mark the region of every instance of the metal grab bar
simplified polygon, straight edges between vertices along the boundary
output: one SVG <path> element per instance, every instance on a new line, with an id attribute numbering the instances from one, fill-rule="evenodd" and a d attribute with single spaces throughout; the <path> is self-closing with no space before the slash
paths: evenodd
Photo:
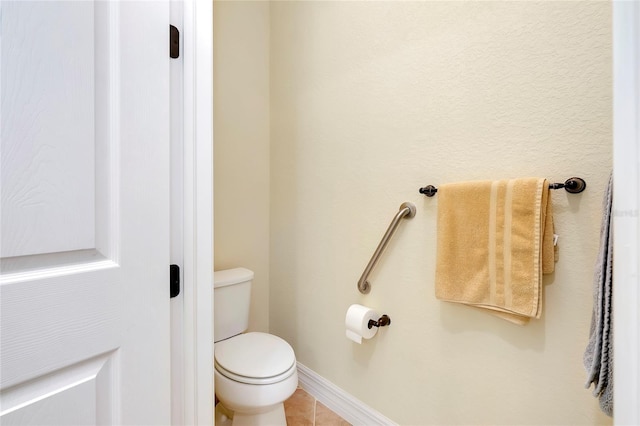
<path id="1" fill-rule="evenodd" d="M 369 275 L 375 266 L 399 224 L 400 220 L 404 218 L 413 218 L 416 212 L 416 208 L 414 204 L 405 201 L 400 207 L 398 212 L 393 219 L 363 273 L 358 282 L 358 289 L 362 294 L 366 294 L 370 292 L 371 286 L 367 279 Z"/>

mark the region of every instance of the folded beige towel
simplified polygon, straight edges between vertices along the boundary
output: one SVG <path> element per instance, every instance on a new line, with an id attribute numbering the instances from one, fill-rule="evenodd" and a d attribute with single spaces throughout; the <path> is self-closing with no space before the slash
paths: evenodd
<path id="1" fill-rule="evenodd" d="M 440 300 L 465 304 L 484 309 L 502 318 L 518 324 L 526 324 L 530 318 L 540 318 L 542 303 L 542 273 L 553 273 L 555 260 L 552 211 L 547 180 L 542 178 L 524 178 L 507 180 L 458 183 L 441 185 L 438 190 L 438 219 L 436 279 L 436 297 Z"/>

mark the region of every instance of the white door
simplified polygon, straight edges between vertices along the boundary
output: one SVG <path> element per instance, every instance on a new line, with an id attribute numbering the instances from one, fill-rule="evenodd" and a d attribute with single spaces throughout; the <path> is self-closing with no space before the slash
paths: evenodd
<path id="1" fill-rule="evenodd" d="M 0 425 L 168 424 L 170 420 L 169 307 L 169 6 L 167 2 L 48 1 L 0 1 L 1 254 L 0 309 Z"/>

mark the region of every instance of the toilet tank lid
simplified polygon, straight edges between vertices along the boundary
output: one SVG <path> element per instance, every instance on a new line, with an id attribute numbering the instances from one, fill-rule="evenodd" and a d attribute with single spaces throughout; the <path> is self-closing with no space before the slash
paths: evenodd
<path id="1" fill-rule="evenodd" d="M 239 267 L 240 268 L 228 269 L 226 270 L 214 271 L 214 288 L 222 287 L 239 283 L 252 280 L 254 277 L 254 272 L 250 270 L 245 268 Z"/>

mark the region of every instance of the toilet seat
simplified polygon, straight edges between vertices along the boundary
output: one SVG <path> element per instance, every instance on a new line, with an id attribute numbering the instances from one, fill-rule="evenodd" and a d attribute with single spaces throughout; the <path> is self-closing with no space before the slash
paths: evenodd
<path id="1" fill-rule="evenodd" d="M 215 369 L 222 375 L 230 379 L 241 383 L 263 385 L 276 383 L 284 380 L 291 376 L 296 370 L 296 363 L 294 351 L 288 343 L 279 337 L 267 333 L 253 332 L 236 336 L 224 341 L 217 342 L 214 347 L 214 359 Z"/>
<path id="2" fill-rule="evenodd" d="M 235 374 L 227 370 L 223 367 L 215 360 L 215 370 L 223 376 L 231 380 L 241 383 L 253 385 L 265 385 L 277 383 L 283 381 L 288 378 L 296 372 L 297 367 L 294 363 L 285 373 L 279 375 L 266 378 L 254 378 Z"/>

